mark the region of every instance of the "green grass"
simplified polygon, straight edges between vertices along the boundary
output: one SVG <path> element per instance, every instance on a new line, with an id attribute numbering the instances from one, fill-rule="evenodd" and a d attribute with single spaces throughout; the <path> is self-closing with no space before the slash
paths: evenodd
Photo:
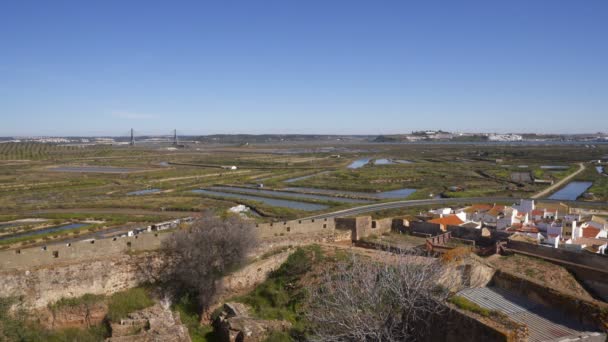
<path id="1" fill-rule="evenodd" d="M 89 306 L 101 302 L 105 300 L 105 296 L 102 295 L 86 294 L 82 296 L 75 298 L 63 298 L 53 303 L 48 306 L 50 310 L 54 312 L 62 309 L 67 308 L 77 307 L 83 305 Z"/>
<path id="2" fill-rule="evenodd" d="M 105 340 L 110 334 L 106 325 L 95 326 L 85 329 L 70 328 L 66 329 L 51 330 L 47 330 L 36 321 L 31 319 L 31 315 L 22 309 L 15 310 L 9 313 L 9 308 L 18 300 L 14 298 L 0 298 L 0 341 L 15 342 L 36 342 L 40 341 L 61 342 L 96 342 Z M 67 302 L 62 303 L 67 305 Z"/>
<path id="3" fill-rule="evenodd" d="M 126 318 L 129 313 L 143 309 L 154 305 L 154 300 L 150 297 L 149 289 L 142 287 L 137 287 L 121 292 L 112 295 L 108 300 L 108 312 L 107 317 L 112 321 L 117 322 L 124 318 Z"/>
<path id="4" fill-rule="evenodd" d="M 484 317 L 497 317 L 501 318 L 505 315 L 495 310 L 491 310 L 484 308 L 473 302 L 463 297 L 459 296 L 452 296 L 448 301 L 463 310 L 475 313 L 480 315 Z"/>
<path id="5" fill-rule="evenodd" d="M 181 321 L 187 328 L 192 342 L 216 342 L 220 341 L 219 337 L 215 333 L 212 326 L 208 325 L 204 326 L 200 325 L 200 319 L 198 307 L 195 299 L 188 295 L 184 295 L 172 308 L 179 313 Z"/>
<path id="6" fill-rule="evenodd" d="M 311 270 L 314 264 L 323 261 L 323 253 L 318 245 L 314 245 L 297 249 L 280 268 L 271 273 L 268 279 L 247 295 L 235 298 L 234 300 L 249 305 L 252 309 L 252 315 L 261 319 L 286 320 L 293 324 L 291 335 L 302 336 L 306 333 L 306 321 L 303 315 L 302 306 L 307 295 L 306 289 L 298 285 L 298 281 Z M 286 334 L 271 335 L 272 341 L 285 341 Z"/>

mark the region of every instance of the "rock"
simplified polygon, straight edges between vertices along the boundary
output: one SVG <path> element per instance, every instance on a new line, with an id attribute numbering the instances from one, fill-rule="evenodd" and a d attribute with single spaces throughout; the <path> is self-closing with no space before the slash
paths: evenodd
<path id="1" fill-rule="evenodd" d="M 97 303 L 83 304 L 72 306 L 67 306 L 55 309 L 46 308 L 42 310 L 37 311 L 38 316 L 42 325 L 49 329 L 80 328 L 87 328 L 101 323 L 104 319 L 107 313 L 107 304 L 101 301 Z"/>
<path id="2" fill-rule="evenodd" d="M 224 304 L 223 310 L 214 323 L 215 328 L 219 331 L 221 341 L 228 342 L 260 342 L 265 340 L 272 331 L 281 331 L 286 332 L 291 328 L 291 324 L 285 321 L 257 319 L 249 316 L 249 309 L 245 304 L 231 302 Z"/>
<path id="3" fill-rule="evenodd" d="M 159 303 L 151 307 L 129 314 L 127 318 L 122 320 L 118 323 L 111 323 L 112 334 L 111 338 L 106 339 L 107 342 L 191 342 L 188 330 L 182 323 L 178 314 L 171 311 L 168 306 L 164 306 Z"/>

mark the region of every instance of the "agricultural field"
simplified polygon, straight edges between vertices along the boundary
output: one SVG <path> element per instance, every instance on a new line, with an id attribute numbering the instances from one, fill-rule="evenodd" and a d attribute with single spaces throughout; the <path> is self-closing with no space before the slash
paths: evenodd
<path id="1" fill-rule="evenodd" d="M 291 219 L 376 202 L 444 197 L 527 197 L 545 188 L 547 184 L 536 184 L 531 180 L 539 179 L 556 182 L 578 169 L 577 163 L 583 162 L 588 168 L 574 179 L 593 182 L 585 201 L 608 201 L 608 176 L 599 173 L 590 161 L 599 159 L 608 154 L 608 145 L 591 148 L 580 145 L 522 146 L 469 144 L 391 144 L 361 143 L 353 144 L 326 142 L 317 144 L 291 142 L 240 146 L 197 144 L 178 149 L 169 149 L 163 145 L 117 146 L 104 145 L 84 146 L 66 146 L 36 143 L 0 143 L 0 223 L 17 219 L 32 218 L 56 219 L 52 215 L 82 215 L 92 217 L 100 213 L 121 215 L 119 220 L 106 217 L 108 224 L 146 224 L 157 212 L 167 219 L 208 209 L 223 212 L 239 203 L 251 207 L 250 217 L 260 221 Z M 200 189 L 212 189 L 227 189 L 214 194 L 201 193 Z M 82 227 L 79 230 L 106 228 L 107 224 Z M 263 186 L 264 191 L 250 192 Z M 74 221 L 66 218 L 62 224 Z"/>

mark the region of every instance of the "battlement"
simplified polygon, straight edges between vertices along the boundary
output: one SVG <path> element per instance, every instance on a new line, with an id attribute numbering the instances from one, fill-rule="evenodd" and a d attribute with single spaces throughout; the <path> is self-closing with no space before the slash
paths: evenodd
<path id="1" fill-rule="evenodd" d="M 334 219 L 323 218 L 325 219 L 315 219 L 297 220 L 277 222 L 260 224 L 256 224 L 256 232 L 261 240 L 281 236 L 304 234 L 333 234 L 336 228 Z"/>
<path id="2" fill-rule="evenodd" d="M 143 230 L 134 236 L 125 236 L 95 240 L 85 240 L 72 243 L 55 244 L 42 247 L 34 247 L 10 250 L 0 252 L 0 270 L 9 269 L 35 267 L 56 264 L 64 262 L 79 262 L 103 258 L 109 256 L 121 254 L 155 250 L 160 248 L 163 240 L 171 236 L 170 232 L 163 233 Z M 368 216 L 351 219 L 335 219 L 331 218 L 307 219 L 256 224 L 255 229 L 260 240 L 272 240 L 283 237 L 287 239 L 290 237 L 335 236 L 337 227 L 343 232 L 351 231 L 352 238 L 356 240 L 375 233 L 379 234 L 391 229 L 391 219 L 373 220 Z M 335 223 L 339 222 L 339 228 Z"/>
<path id="3" fill-rule="evenodd" d="M 5 269 L 29 267 L 33 267 L 55 263 L 66 262 L 84 261 L 117 254 L 132 252 L 140 252 L 150 250 L 154 250 L 160 248 L 162 240 L 167 238 L 170 234 L 150 233 L 145 233 L 132 236 L 111 238 L 95 240 L 94 239 L 62 244 L 51 245 L 40 247 L 10 250 L 0 252 L 0 269 Z"/>

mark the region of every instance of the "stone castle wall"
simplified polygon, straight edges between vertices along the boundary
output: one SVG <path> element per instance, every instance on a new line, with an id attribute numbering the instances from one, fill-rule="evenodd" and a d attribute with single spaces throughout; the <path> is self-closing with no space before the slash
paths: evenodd
<path id="1" fill-rule="evenodd" d="M 140 252 L 154 250 L 160 248 L 162 241 L 170 235 L 166 233 L 144 233 L 138 235 L 129 237 L 113 238 L 85 241 L 80 241 L 69 244 L 58 244 L 39 247 L 11 250 L 0 252 L 0 270 L 5 269 L 28 268 L 65 262 L 74 262 L 119 255 L 131 252 Z"/>
<path id="2" fill-rule="evenodd" d="M 29 308 L 42 308 L 63 298 L 79 297 L 85 294 L 96 294 L 107 295 L 134 287 L 142 283 L 152 280 L 149 275 L 153 273 L 149 270 L 156 265 L 160 265 L 160 261 L 155 252 L 145 253 L 134 255 L 123 254 L 96 260 L 89 260 L 85 262 L 77 261 L 69 263 L 56 263 L 52 265 L 24 270 L 3 271 L 0 277 L 0 297 L 11 297 L 22 298 L 24 305 Z"/>
<path id="3" fill-rule="evenodd" d="M 271 223 L 256 224 L 256 229 L 258 236 L 261 240 L 283 236 L 305 234 L 333 234 L 336 227 L 334 219 L 326 219 L 313 219 L 299 220 L 275 222 Z"/>

